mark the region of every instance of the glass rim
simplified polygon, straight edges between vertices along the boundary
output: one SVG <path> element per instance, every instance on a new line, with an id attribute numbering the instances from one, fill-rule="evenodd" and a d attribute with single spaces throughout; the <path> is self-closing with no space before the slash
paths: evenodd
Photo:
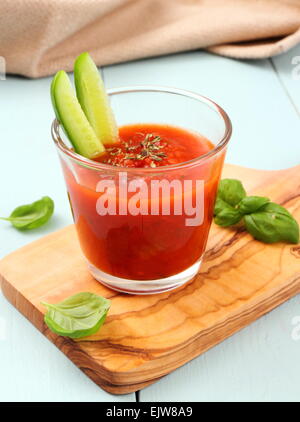
<path id="1" fill-rule="evenodd" d="M 217 113 L 222 119 L 225 125 L 225 130 L 222 137 L 213 149 L 200 156 L 184 162 L 158 167 L 150 168 L 119 167 L 91 160 L 77 153 L 66 146 L 60 135 L 59 130 L 61 126 L 56 117 L 52 123 L 51 132 L 53 140 L 58 149 L 78 164 L 83 165 L 94 170 L 124 171 L 142 173 L 140 172 L 153 173 L 164 172 L 164 171 L 180 169 L 187 167 L 192 167 L 214 156 L 224 149 L 228 143 L 232 133 L 232 126 L 230 118 L 223 108 L 209 98 L 200 94 L 187 90 L 165 86 L 151 85 L 135 85 L 131 86 L 127 86 L 107 89 L 107 94 L 111 96 L 119 94 L 137 93 L 144 92 L 153 92 L 179 95 L 193 99 L 205 104 Z"/>

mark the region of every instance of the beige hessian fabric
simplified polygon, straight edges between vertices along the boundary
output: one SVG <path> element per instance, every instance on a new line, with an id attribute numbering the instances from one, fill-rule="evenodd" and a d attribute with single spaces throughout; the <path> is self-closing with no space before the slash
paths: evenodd
<path id="1" fill-rule="evenodd" d="M 59 69 L 71 70 L 74 58 L 83 51 L 89 51 L 99 65 L 114 63 L 145 57 L 186 50 L 205 48 L 215 53 L 238 58 L 261 58 L 279 54 L 300 42 L 300 0 L 0 0 L 0 55 L 6 59 L 7 72 L 36 77 L 52 74 Z"/>

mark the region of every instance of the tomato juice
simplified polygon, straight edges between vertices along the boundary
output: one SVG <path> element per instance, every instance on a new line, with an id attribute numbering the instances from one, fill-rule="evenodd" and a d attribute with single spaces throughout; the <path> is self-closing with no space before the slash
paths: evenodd
<path id="1" fill-rule="evenodd" d="M 215 147 L 211 142 L 199 134 L 177 127 L 154 124 L 138 124 L 120 127 L 119 131 L 120 143 L 108 146 L 105 153 L 96 160 L 100 168 L 92 169 L 75 161 L 70 165 L 63 161 L 63 168 L 76 227 L 83 252 L 90 263 L 104 273 L 120 278 L 132 280 L 155 280 L 165 278 L 180 273 L 199 261 L 203 255 L 213 214 L 214 201 L 223 163 L 225 151 L 206 157 L 201 162 L 198 158 L 210 152 Z M 156 196 L 143 197 L 135 203 L 146 206 L 148 212 L 142 215 L 129 213 L 120 214 L 120 206 L 129 203 L 136 192 L 128 192 L 125 199 L 118 196 L 120 189 L 120 172 L 125 173 L 129 183 L 142 181 L 150 188 L 151 182 L 166 180 L 175 184 L 190 180 L 189 190 L 183 192 L 172 188 L 165 196 L 161 189 Z M 104 194 L 97 189 L 99 180 L 108 180 L 116 184 L 116 189 L 111 191 L 109 195 L 116 201 L 116 214 L 99 215 L 97 205 Z M 199 193 L 195 184 L 196 180 L 203 181 L 203 195 L 202 199 L 203 217 L 200 225 L 187 225 L 186 221 L 190 216 L 183 206 L 184 199 L 189 199 L 196 207 Z M 167 200 L 170 204 L 170 214 L 163 215 L 162 210 Z M 182 213 L 174 212 L 181 207 Z M 156 213 L 151 213 L 154 207 Z"/>

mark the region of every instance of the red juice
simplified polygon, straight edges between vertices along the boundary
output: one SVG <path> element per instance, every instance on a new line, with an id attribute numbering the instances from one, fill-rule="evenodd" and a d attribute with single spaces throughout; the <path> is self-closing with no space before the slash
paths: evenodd
<path id="1" fill-rule="evenodd" d="M 199 134 L 171 126 L 152 124 L 135 124 L 119 128 L 120 144 L 108 146 L 105 154 L 95 160 L 105 166 L 94 174 L 88 169 L 73 162 L 74 169 L 62 162 L 75 222 L 81 246 L 86 257 L 91 264 L 103 272 L 116 277 L 133 280 L 154 280 L 168 277 L 180 273 L 199 261 L 203 255 L 212 218 L 215 197 L 225 152 L 221 152 L 199 164 L 197 159 L 211 151 L 214 147 L 211 142 Z M 186 225 L 187 211 L 177 215 L 174 208 L 181 204 L 186 196 L 195 204 L 197 197 L 197 189 L 193 185 L 185 195 L 171 190 L 165 198 L 162 192 L 146 200 L 146 206 L 149 212 L 143 215 L 133 215 L 129 213 L 125 215 L 98 215 L 97 204 L 102 194 L 95 188 L 102 176 L 117 182 L 117 175 L 122 171 L 127 172 L 129 180 L 143 179 L 149 187 L 152 181 L 165 179 L 169 181 L 198 180 L 203 181 L 203 221 L 199 225 Z M 129 193 L 125 200 L 119 198 L 117 194 L 120 189 L 119 185 L 114 193 L 118 212 L 122 201 L 130 202 L 134 192 Z M 170 202 L 170 212 L 167 216 L 161 213 L 166 200 Z M 151 214 L 151 207 L 156 205 L 159 214 Z"/>

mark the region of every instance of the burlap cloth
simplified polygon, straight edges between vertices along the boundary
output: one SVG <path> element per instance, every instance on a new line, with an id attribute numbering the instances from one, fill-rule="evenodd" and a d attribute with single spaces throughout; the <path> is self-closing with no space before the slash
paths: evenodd
<path id="1" fill-rule="evenodd" d="M 7 72 L 36 77 L 52 74 L 59 69 L 72 70 L 74 57 L 83 51 L 89 51 L 99 66 L 145 57 L 201 48 L 205 48 L 215 53 L 237 58 L 264 58 L 279 54 L 300 42 L 300 0 L 0 0 L 0 55 L 6 59 Z"/>

